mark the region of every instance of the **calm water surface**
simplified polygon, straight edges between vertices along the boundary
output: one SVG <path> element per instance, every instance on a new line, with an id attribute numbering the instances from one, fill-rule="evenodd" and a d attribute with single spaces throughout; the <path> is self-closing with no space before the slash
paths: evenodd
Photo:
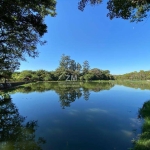
<path id="1" fill-rule="evenodd" d="M 33 149 L 50 150 L 126 150 L 132 146 L 131 140 L 137 136 L 141 132 L 142 120 L 138 119 L 138 109 L 141 108 L 144 102 L 150 99 L 150 90 L 141 90 L 123 86 L 115 85 L 108 83 L 97 83 L 95 84 L 85 83 L 85 85 L 70 85 L 54 83 L 55 84 L 49 83 L 42 84 L 38 84 L 30 85 L 25 88 L 10 92 L 12 100 L 4 104 L 1 104 L 1 106 L 10 120 L 7 121 L 6 117 L 4 123 L 2 123 L 0 148 L 3 150 L 7 149 L 11 150 L 17 149 L 17 146 L 27 150 Z M 37 141 L 39 136 L 42 143 L 40 145 Z M 20 119 L 21 116 L 26 117 L 25 119 Z"/>

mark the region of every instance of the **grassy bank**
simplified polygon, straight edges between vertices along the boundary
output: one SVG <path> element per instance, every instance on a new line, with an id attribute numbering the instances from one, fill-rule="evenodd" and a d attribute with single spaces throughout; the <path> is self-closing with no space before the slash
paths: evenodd
<path id="1" fill-rule="evenodd" d="M 26 82 L 8 82 L 12 85 L 10 86 L 4 87 L 0 87 L 0 91 L 2 91 L 13 88 L 18 87 L 18 86 L 26 84 Z M 4 84 L 4 83 L 0 83 L 1 84 L 5 85 Z"/>
<path id="2" fill-rule="evenodd" d="M 139 116 L 142 120 L 142 118 L 144 119 L 144 123 L 142 127 L 142 132 L 138 140 L 135 141 L 135 144 L 133 150 L 150 150 L 150 100 L 144 103 L 142 108 L 139 110 Z"/>

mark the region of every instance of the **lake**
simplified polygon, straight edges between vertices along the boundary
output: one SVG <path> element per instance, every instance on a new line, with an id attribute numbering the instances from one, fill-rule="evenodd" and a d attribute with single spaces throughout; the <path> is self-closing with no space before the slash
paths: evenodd
<path id="1" fill-rule="evenodd" d="M 0 150 L 34 150 L 32 149 L 39 150 L 127 150 L 133 146 L 132 142 L 141 132 L 141 128 L 144 120 L 138 118 L 138 110 L 144 105 L 142 104 L 150 99 L 150 93 L 149 89 L 134 88 L 107 82 L 103 83 L 81 83 L 73 82 L 75 83 L 68 82 L 52 83 L 48 83 L 31 83 L 14 90 L 10 90 L 9 93 L 12 99 L 5 102 L 1 102 L 0 105 L 1 114 L 0 119 L 1 124 L 0 127 Z"/>

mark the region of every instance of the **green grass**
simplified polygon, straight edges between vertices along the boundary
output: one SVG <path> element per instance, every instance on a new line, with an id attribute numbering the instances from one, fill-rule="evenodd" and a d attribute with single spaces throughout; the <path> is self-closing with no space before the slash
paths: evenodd
<path id="1" fill-rule="evenodd" d="M 148 101 L 144 103 L 143 107 L 139 110 L 139 114 L 145 121 L 142 127 L 142 133 L 139 138 L 139 139 L 135 141 L 135 144 L 133 150 L 150 150 L 150 101 Z"/>

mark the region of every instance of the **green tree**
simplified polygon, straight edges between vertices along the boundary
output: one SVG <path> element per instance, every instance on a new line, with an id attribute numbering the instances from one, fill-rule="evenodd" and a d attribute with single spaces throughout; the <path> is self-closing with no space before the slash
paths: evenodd
<path id="1" fill-rule="evenodd" d="M 80 76 L 79 80 L 80 78 L 80 81 L 83 81 L 84 77 L 82 76 Z"/>
<path id="2" fill-rule="evenodd" d="M 144 70 L 140 70 L 139 74 L 142 81 L 143 80 L 145 79 L 145 74 Z"/>
<path id="3" fill-rule="evenodd" d="M 20 73 L 19 78 L 20 80 L 24 80 L 26 78 L 31 79 L 33 74 L 33 71 L 31 70 L 25 70 L 21 72 Z"/>
<path id="4" fill-rule="evenodd" d="M 32 81 L 38 81 L 39 80 L 39 76 L 35 74 L 33 74 L 32 77 Z"/>
<path id="5" fill-rule="evenodd" d="M 128 73 L 121 75 L 116 75 L 116 79 L 124 79 L 137 80 L 149 80 L 150 78 L 150 71 L 139 70 L 141 71 L 138 72 L 136 71 Z"/>
<path id="6" fill-rule="evenodd" d="M 91 75 L 92 73 L 93 77 L 92 79 L 97 80 L 101 79 L 102 74 L 102 70 L 101 70 L 97 68 L 94 68 L 89 71 Z"/>
<path id="7" fill-rule="evenodd" d="M 37 69 L 36 74 L 39 78 L 39 80 L 44 80 L 45 76 L 47 73 L 45 70 L 41 69 L 42 70 L 38 70 Z"/>
<path id="8" fill-rule="evenodd" d="M 88 72 L 90 68 L 89 63 L 89 62 L 87 60 L 83 62 L 83 68 L 82 66 L 83 70 L 82 69 L 83 74 L 89 73 Z"/>
<path id="9" fill-rule="evenodd" d="M 75 60 L 70 60 L 70 62 L 69 67 L 70 71 L 75 71 L 76 69 L 76 64 Z"/>
<path id="10" fill-rule="evenodd" d="M 81 67 L 79 63 L 78 64 L 74 61 L 76 60 L 71 59 L 70 56 L 64 55 L 64 53 L 61 57 L 60 64 L 59 62 L 59 67 L 56 69 L 55 74 L 57 76 L 58 80 L 65 80 L 68 74 L 70 76 L 69 81 L 71 77 L 71 75 L 75 75 L 79 76 L 81 68 Z"/>
<path id="11" fill-rule="evenodd" d="M 9 0 L 1 0 L 0 3 L 0 51 L 0 55 L 4 56 L 5 54 L 9 55 L 10 60 L 11 59 L 15 58 L 13 61 L 17 63 L 21 60 L 25 60 L 25 56 L 27 55 L 31 57 L 35 57 L 38 56 L 37 45 L 38 43 L 42 45 L 46 42 L 41 40 L 42 36 L 47 32 L 47 27 L 44 21 L 45 16 L 49 15 L 54 16 L 56 15 L 55 9 L 56 5 L 56 1 L 54 0 L 44 0 L 40 1 L 34 0 L 31 1 L 25 0 L 22 1 L 18 0 L 13 1 Z M 7 61 L 9 59 L 6 57 L 2 57 L 4 58 L 0 60 L 1 66 L 5 66 L 7 65 L 3 62 L 7 62 L 8 68 L 12 68 L 11 64 L 13 63 L 10 61 Z M 0 71 L 2 70 L 0 67 Z"/>
<path id="12" fill-rule="evenodd" d="M 15 57 L 17 56 L 13 54 L 13 51 L 10 51 L 8 54 L 7 49 L 2 49 L 3 45 L 2 48 L 0 44 L 0 72 L 1 78 L 4 78 L 5 85 L 6 83 L 6 79 L 10 79 L 12 74 L 14 71 L 19 69 L 20 63 L 19 63 L 17 58 Z"/>
<path id="13" fill-rule="evenodd" d="M 95 75 L 91 74 L 88 73 L 84 75 L 84 79 L 87 81 L 92 80 L 94 76 Z"/>
<path id="14" fill-rule="evenodd" d="M 12 80 L 15 81 L 19 81 L 19 78 L 20 72 L 14 72 L 12 75 Z"/>
<path id="15" fill-rule="evenodd" d="M 61 57 L 61 59 L 59 65 L 59 69 L 60 67 L 62 71 L 63 70 L 64 71 L 69 69 L 70 61 L 71 61 L 70 56 L 67 56 L 63 54 Z"/>
<path id="16" fill-rule="evenodd" d="M 46 72 L 44 79 L 44 81 L 51 81 L 52 79 L 51 74 L 47 73 Z"/>
<path id="17" fill-rule="evenodd" d="M 117 18 L 128 19 L 133 22 L 138 22 L 143 21 L 143 19 L 147 17 L 149 12 L 150 6 L 150 1 L 148 0 L 108 0 L 107 3 L 107 8 L 109 11 L 107 15 L 110 19 Z M 99 4 L 103 1 L 101 0 L 80 0 L 80 2 L 78 4 L 78 8 L 83 11 L 85 7 L 88 3 L 91 3 L 93 5 Z"/>
<path id="18" fill-rule="evenodd" d="M 82 68 L 81 64 L 79 63 L 77 63 L 76 68 L 76 70 L 80 72 Z"/>

